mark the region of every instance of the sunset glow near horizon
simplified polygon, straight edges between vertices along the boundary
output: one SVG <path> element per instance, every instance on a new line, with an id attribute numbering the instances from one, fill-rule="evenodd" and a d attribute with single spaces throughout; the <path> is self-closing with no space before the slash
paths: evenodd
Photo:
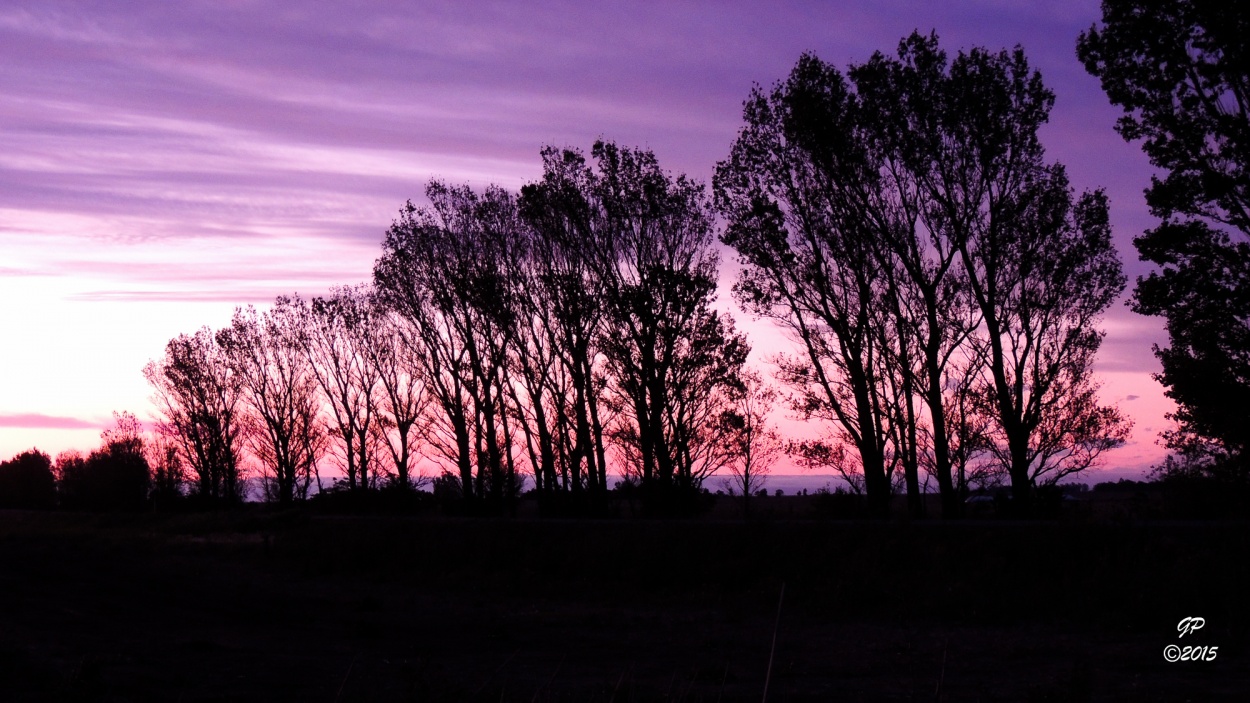
<path id="1" fill-rule="evenodd" d="M 94 447 L 113 410 L 128 410 L 147 420 L 155 411 L 141 370 L 177 334 L 227 324 L 236 305 L 268 305 L 278 293 L 322 294 L 333 286 L 368 281 L 386 229 L 406 199 L 420 204 L 427 179 L 516 188 L 540 176 L 539 148 L 547 144 L 588 150 L 599 137 L 653 150 L 664 168 L 707 182 L 741 126 L 741 108 L 754 82 L 767 86 L 785 77 L 805 50 L 841 67 L 894 49 L 911 30 L 935 31 L 948 54 L 979 45 L 995 50 L 1020 44 L 1057 99 L 1042 137 L 1049 159 L 1065 163 L 1074 188 L 1108 192 L 1115 240 L 1130 281 L 1149 270 L 1139 262 L 1131 239 L 1153 225 L 1142 195 L 1153 171 L 1136 144 L 1125 144 L 1112 128 L 1118 113 L 1075 57 L 1076 36 L 1100 18 L 1098 2 L 1008 3 L 633 2 L 593 8 L 576 2 L 496 3 L 372 3 L 348 9 L 337 3 L 299 3 L 282 10 L 261 2 L 130 2 L 121 3 L 7 2 L 0 13 L 0 321 L 8 337 L 0 349 L 0 460 L 34 446 L 49 453 Z M 1150 374 L 1159 370 L 1150 344 L 1167 342 L 1161 321 L 1137 316 L 1119 303 L 1108 312 L 1097 369 L 1104 402 L 1116 403 L 1136 423 L 1131 442 L 1106 458 L 1107 475 L 1140 475 L 1166 454 L 1155 442 L 1172 406 Z M 735 309 L 724 285 L 720 301 L 752 339 L 755 361 L 784 349 L 776 334 Z M 722 278 L 731 281 L 732 252 L 722 252 Z"/>

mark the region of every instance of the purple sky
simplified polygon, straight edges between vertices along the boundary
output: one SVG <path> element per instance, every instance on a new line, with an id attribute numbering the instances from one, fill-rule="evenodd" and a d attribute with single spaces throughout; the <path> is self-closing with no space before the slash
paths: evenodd
<path id="1" fill-rule="evenodd" d="M 1043 136 L 1050 157 L 1066 164 L 1076 189 L 1107 188 L 1118 242 L 1130 277 L 1143 273 L 1130 239 L 1151 224 L 1141 193 L 1152 171 L 1142 154 L 1111 131 L 1117 112 L 1075 59 L 1075 37 L 1099 17 L 1098 2 L 675 2 L 599 4 L 572 2 L 289 3 L 128 1 L 109 3 L 6 2 L 0 12 L 0 322 L 7 338 L 0 348 L 0 459 L 36 444 L 45 451 L 93 447 L 112 410 L 152 411 L 141 369 L 177 333 L 226 324 L 234 305 L 271 302 L 277 293 L 319 294 L 332 285 L 366 281 L 384 231 L 406 198 L 418 200 L 427 178 L 515 187 L 539 175 L 538 149 L 545 143 L 587 149 L 598 136 L 654 150 L 664 167 L 708 181 L 716 160 L 726 157 L 752 83 L 770 84 L 784 77 L 804 50 L 842 66 L 894 48 L 913 29 L 937 31 L 945 48 L 1022 46 L 1058 99 Z M 1163 340 L 1162 326 L 1118 306 L 1109 314 L 1099 367 L 1106 401 L 1118 401 L 1137 423 L 1134 441 L 1111 459 L 1119 470 L 1144 468 L 1162 456 L 1154 441 L 1168 405 L 1150 374 L 1157 369 L 1149 344 Z M 769 341 L 755 329 L 761 352 Z"/>

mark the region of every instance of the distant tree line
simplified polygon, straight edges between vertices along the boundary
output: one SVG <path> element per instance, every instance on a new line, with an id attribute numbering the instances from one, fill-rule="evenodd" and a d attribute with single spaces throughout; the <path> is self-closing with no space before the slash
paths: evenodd
<path id="1" fill-rule="evenodd" d="M 744 105 L 744 124 L 710 188 L 662 169 L 651 152 L 600 141 L 588 153 L 548 147 L 542 151 L 543 176 L 515 192 L 430 182 L 424 207 L 408 203 L 386 234 L 370 285 L 338 288 L 323 297 L 282 296 L 266 311 L 240 307 L 227 328 L 177 336 L 145 370 L 158 404 L 156 484 L 180 486 L 207 503 L 239 501 L 251 472 L 268 500 L 290 504 L 317 492 L 411 491 L 426 478 L 418 467 L 437 466 L 433 491 L 473 514 L 509 510 L 526 480 L 548 514 L 603 514 L 611 496 L 626 492 L 654 516 L 696 511 L 712 474 L 730 475 L 733 491 L 749 499 L 784 453 L 802 465 L 838 471 L 873 515 L 884 516 L 898 494 L 916 516 L 935 487 L 945 516 L 958 517 L 971 490 L 1006 485 L 1017 511 L 1027 512 L 1038 488 L 1086 470 L 1126 439 L 1131 425 L 1116 407 L 1100 402 L 1092 367 L 1103 336 L 1099 321 L 1127 283 L 1111 240 L 1107 197 L 1099 190 L 1075 193 L 1062 165 L 1048 160 L 1038 136 L 1055 99 L 1020 50 L 994 52 L 979 48 L 948 57 L 934 35 L 916 35 L 843 71 L 807 54 L 772 88 L 755 87 Z M 1245 243 L 1232 244 L 1211 222 L 1250 232 L 1244 220 L 1244 65 L 1233 61 L 1245 34 L 1211 28 L 1223 15 L 1186 2 L 1152 18 L 1169 31 L 1142 30 L 1148 14 L 1134 3 L 1104 3 L 1104 26 L 1082 35 L 1078 53 L 1128 113 L 1119 128 L 1172 174 L 1149 192 L 1163 224 L 1137 244 L 1163 271 L 1139 281 L 1134 304 L 1142 312 L 1167 315 L 1174 348 L 1158 351 L 1181 428 L 1165 437 L 1187 466 L 1244 477 L 1242 425 L 1217 412 L 1215 382 L 1235 398 L 1245 324 L 1238 303 Z M 714 305 L 720 273 L 716 239 L 738 255 L 735 298 L 741 309 L 792 340 L 795 352 L 770 359 L 771 377 L 747 367 L 748 341 Z M 1155 77 L 1142 61 L 1150 50 L 1188 58 L 1194 69 Z M 784 440 L 769 419 L 778 400 L 802 422 L 806 436 Z M 1166 44 L 1140 48 L 1138 31 Z M 343 479 L 323 484 L 329 466 Z"/>
<path id="2" fill-rule="evenodd" d="M 110 511 L 114 510 L 133 511 L 145 509 L 153 503 L 181 497 L 181 476 L 167 474 L 168 466 L 151 453 L 159 449 L 146 441 L 142 425 L 132 413 L 115 413 L 115 426 L 102 432 L 102 446 L 85 456 L 73 450 L 61 453 L 55 460 L 37 449 L 32 449 L 0 463 L 0 508 L 21 509 L 50 509 L 58 506 L 72 510 Z"/>

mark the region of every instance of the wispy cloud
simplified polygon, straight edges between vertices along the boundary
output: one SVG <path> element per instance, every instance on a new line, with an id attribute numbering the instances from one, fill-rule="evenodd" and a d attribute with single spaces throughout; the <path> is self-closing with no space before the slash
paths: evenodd
<path id="1" fill-rule="evenodd" d="M 277 296 L 300 291 L 288 287 L 275 286 L 266 288 L 247 287 L 243 288 L 230 288 L 222 290 L 186 290 L 180 291 L 158 290 L 96 290 L 73 294 L 67 298 L 75 302 L 115 303 L 166 302 L 181 303 L 223 303 L 231 305 L 260 304 L 272 303 Z M 304 295 L 321 295 L 329 286 L 304 288 Z"/>
<path id="2" fill-rule="evenodd" d="M 71 417 L 62 417 L 31 413 L 23 414 L 0 414 L 0 427 L 9 428 L 38 429 L 94 429 L 104 427 L 107 423 Z"/>

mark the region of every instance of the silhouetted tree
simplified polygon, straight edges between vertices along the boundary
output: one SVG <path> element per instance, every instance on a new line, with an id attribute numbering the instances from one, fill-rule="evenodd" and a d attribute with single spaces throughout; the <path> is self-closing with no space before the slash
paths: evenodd
<path id="1" fill-rule="evenodd" d="M 155 390 L 154 401 L 161 416 L 155 431 L 174 442 L 179 454 L 195 475 L 192 492 L 201 499 L 211 502 L 235 502 L 241 500 L 244 492 L 240 462 L 242 419 L 241 379 L 231 369 L 211 330 L 204 328 L 192 335 L 180 335 L 167 344 L 164 357 L 145 366 L 143 375 Z"/>
<path id="2" fill-rule="evenodd" d="M 712 218 L 705 188 L 681 175 L 674 177 L 661 170 L 652 152 L 626 149 L 601 140 L 592 147 L 593 168 L 574 150 L 544 153 L 544 181 L 526 192 L 533 208 L 547 208 L 547 215 L 533 218 L 556 237 L 576 240 L 591 290 L 603 298 L 600 345 L 617 419 L 610 432 L 627 470 L 635 473 L 650 510 L 686 510 L 706 477 L 729 461 L 725 438 L 717 421 L 735 387 L 748 350 L 745 339 L 735 331 L 731 320 L 710 308 L 716 289 L 718 260 L 712 246 Z"/>
<path id="3" fill-rule="evenodd" d="M 846 439 L 857 452 L 871 511 L 882 515 L 901 466 L 914 512 L 919 509 L 918 466 L 925 465 L 936 475 L 946 516 L 959 515 L 961 492 L 952 447 L 972 448 L 948 428 L 957 391 L 993 402 L 960 406 L 989 415 L 1003 466 L 1023 502 L 1037 477 L 1065 471 L 1048 458 L 1069 457 L 1071 468 L 1093 460 L 1124 433 L 1119 414 L 1090 403 L 1067 403 L 1067 394 L 1084 394 L 1099 341 L 1096 321 L 1123 287 L 1123 274 L 1110 242 L 1105 197 L 1088 193 L 1075 205 L 1061 166 L 1045 164 L 1037 132 L 1054 100 L 1018 49 L 1012 53 L 975 49 L 948 62 L 935 37 L 914 34 L 899 44 L 897 58 L 877 53 L 868 63 L 850 68 L 850 79 L 812 56 L 803 56 L 789 78 L 767 95 L 757 88 L 745 105 L 745 127 L 716 177 L 718 203 L 731 222 L 723 240 L 737 250 L 745 266 L 735 291 L 745 308 L 776 321 L 800 342 L 806 357 L 782 362 L 779 375 L 797 391 L 797 410 L 835 422 L 841 436 L 799 447 L 807 463 L 827 459 L 846 472 L 848 453 L 835 444 Z M 1095 436 L 1042 437 L 1042 428 L 1060 420 L 1095 431 Z"/>
<path id="4" fill-rule="evenodd" d="M 432 399 L 423 378 L 421 361 L 417 358 L 418 348 L 412 336 L 413 332 L 403 318 L 385 308 L 375 295 L 370 293 L 374 339 L 361 350 L 377 375 L 378 391 L 375 400 L 378 415 L 378 428 L 391 459 L 397 485 L 410 489 L 418 479 L 412 473 L 429 429 Z"/>
<path id="5" fill-rule="evenodd" d="M 980 359 L 966 355 L 950 367 L 947 395 L 945 406 L 954 484 L 959 499 L 965 500 L 971 491 L 999 485 L 1003 476 L 1002 465 L 992 454 L 992 420 L 984 410 L 985 385 L 978 380 L 981 369 Z"/>
<path id="6" fill-rule="evenodd" d="M 974 134 L 980 127 L 976 121 L 976 97 L 958 92 L 967 89 L 968 78 L 955 69 L 945 74 L 945 56 L 937 50 L 937 37 L 914 34 L 899 44 L 897 58 L 877 52 L 866 64 L 850 68 L 861 111 L 858 116 L 873 156 L 879 193 L 865 195 L 862 188 L 847 191 L 877 226 L 878 246 L 882 256 L 888 314 L 881 323 L 898 341 L 882 344 L 894 373 L 902 376 L 898 391 L 902 416 L 894 423 L 895 430 L 916 436 L 900 437 L 895 444 L 908 455 L 904 463 L 911 475 L 914 460 L 928 465 L 938 484 L 946 517 L 960 514 L 963 496 L 955 469 L 955 448 L 959 441 L 949 424 L 951 389 L 961 381 L 958 368 L 976 368 L 967 362 L 967 339 L 979 326 L 982 316 L 971 294 L 966 272 L 960 265 L 961 230 L 948 226 L 949 212 L 931 198 L 935 161 L 958 161 L 969 156 L 956 135 Z M 922 425 L 911 408 L 912 395 L 922 396 L 927 414 Z M 919 513 L 913 476 L 908 476 L 908 491 L 913 514 Z"/>
<path id="7" fill-rule="evenodd" d="M 526 294 L 514 297 L 517 335 L 511 369 L 516 382 L 510 385 L 513 408 L 523 435 L 537 494 L 543 509 L 548 511 L 558 504 L 561 510 L 583 510 L 587 508 L 586 496 L 603 497 L 589 443 L 581 444 L 578 420 L 585 417 L 585 386 L 579 387 L 577 382 L 584 380 L 584 374 L 569 373 L 570 366 L 561 362 L 567 358 L 562 352 L 560 296 L 562 284 L 548 269 L 556 262 L 546 254 L 530 250 L 536 245 L 547 244 L 532 236 L 527 243 L 525 256 L 516 260 L 517 269 L 514 273 L 522 283 Z"/>
<path id="8" fill-rule="evenodd" d="M 721 422 L 726 423 L 727 435 L 732 438 L 733 458 L 729 465 L 731 477 L 727 482 L 730 492 L 741 496 L 744 519 L 750 515 L 750 498 L 764 488 L 775 464 L 784 455 L 784 444 L 779 434 L 768 418 L 777 398 L 777 391 L 765 383 L 757 372 L 743 373 L 743 387 L 735 396 L 735 407 L 722 415 Z"/>
<path id="9" fill-rule="evenodd" d="M 292 300 L 292 313 L 298 316 L 298 338 L 306 351 L 311 369 L 330 410 L 332 435 L 342 456 L 349 490 L 370 488 L 376 483 L 374 474 L 379 432 L 375 394 L 379 389 L 380 369 L 370 359 L 367 349 L 378 345 L 376 310 L 365 286 L 335 288 L 328 297 L 316 297 L 308 304 L 297 298 Z"/>
<path id="10" fill-rule="evenodd" d="M 590 190 L 584 159 L 578 152 L 547 147 L 542 150 L 543 178 L 522 188 L 519 204 L 532 236 L 525 271 L 532 318 L 532 345 L 538 353 L 534 363 L 528 364 L 544 387 L 550 407 L 543 412 L 544 424 L 535 411 L 537 476 L 536 485 L 541 497 L 564 490 L 576 504 L 584 491 L 592 505 L 602 509 L 607 493 L 606 408 L 604 401 L 607 380 L 599 358 L 607 305 L 597 290 L 590 260 L 593 209 L 584 194 Z"/>
<path id="11" fill-rule="evenodd" d="M 492 186 L 479 194 L 466 187 L 454 188 L 432 181 L 425 190 L 432 206 L 421 210 L 409 203 L 385 236 L 382 256 L 375 265 L 375 286 L 381 299 L 411 324 L 424 377 L 442 412 L 431 430 L 432 446 L 457 468 L 465 502 L 472 504 L 477 497 L 488 498 L 497 510 L 515 497 L 519 483 L 513 456 L 514 438 L 508 403 L 511 393 L 508 369 L 516 334 L 515 297 L 518 293 L 508 265 L 522 241 L 515 201 L 506 191 Z"/>
<path id="12" fill-rule="evenodd" d="M 37 449 L 31 449 L 0 463 L 0 508 L 33 509 L 50 509 L 56 504 L 56 483 L 51 458 Z"/>
<path id="13" fill-rule="evenodd" d="M 114 425 L 102 431 L 101 438 L 104 446 L 118 447 L 120 451 L 132 454 L 141 454 L 147 445 L 142 424 L 133 413 L 126 411 L 113 411 Z"/>
<path id="14" fill-rule="evenodd" d="M 304 331 L 297 301 L 279 296 L 272 309 L 261 315 L 252 307 L 236 309 L 230 326 L 218 332 L 216 339 L 246 400 L 246 435 L 250 449 L 262 466 L 266 496 L 283 504 L 306 497 L 324 441 L 324 433 L 319 419 L 320 407 L 313 367 L 300 341 Z"/>
<path id="15" fill-rule="evenodd" d="M 1125 109 L 1115 128 L 1127 142 L 1139 141 L 1152 164 L 1165 172 L 1146 191 L 1148 205 L 1163 222 L 1134 241 L 1143 259 L 1159 266 L 1160 270 L 1138 280 L 1133 300 L 1134 311 L 1167 319 L 1169 347 L 1154 347 L 1163 369 L 1156 376 L 1178 407 L 1170 416 L 1179 427 L 1163 436 L 1175 454 L 1165 469 L 1213 474 L 1244 484 L 1250 479 L 1250 324 L 1250 132 L 1250 11 L 1244 5 L 1206 0 L 1173 0 L 1149 3 L 1109 0 L 1102 2 L 1102 23 L 1081 34 L 1076 51 L 1088 71 L 1099 78 L 1111 102 Z"/>
<path id="16" fill-rule="evenodd" d="M 812 56 L 804 55 L 787 80 L 768 93 L 757 87 L 745 103 L 743 127 L 727 160 L 717 165 L 715 180 L 717 203 L 730 222 L 721 239 L 737 251 L 743 267 L 733 290 L 742 308 L 781 327 L 801 345 L 802 356 L 777 358 L 779 379 L 794 391 L 793 406 L 804 418 L 822 420 L 836 427 L 834 436 L 795 447 L 808 465 L 825 460 L 866 492 L 873 513 L 883 516 L 887 510 L 899 454 L 892 445 L 898 398 L 888 380 L 899 375 L 885 362 L 902 354 L 891 355 L 878 317 L 889 308 L 883 283 L 889 266 L 882 260 L 879 239 L 883 230 L 915 227 L 902 203 L 877 207 L 873 200 L 888 198 L 879 155 L 874 153 L 867 125 L 861 124 L 858 100 L 842 73 Z M 859 461 L 849 463 L 843 442 L 852 445 Z"/>
<path id="17" fill-rule="evenodd" d="M 146 439 L 144 449 L 151 471 L 151 488 L 149 496 L 156 510 L 178 502 L 184 497 L 187 479 L 184 464 L 176 443 L 172 439 L 156 431 Z"/>
<path id="18" fill-rule="evenodd" d="M 79 450 L 71 449 L 58 454 L 53 468 L 59 493 L 63 493 L 64 487 L 64 478 L 71 475 L 71 487 L 76 478 L 83 475 L 83 467 L 85 463 L 85 457 Z"/>
<path id="19" fill-rule="evenodd" d="M 1121 443 L 1129 428 L 1116 409 L 1098 406 L 1091 376 L 1094 357 L 1103 337 L 1097 322 L 1124 287 L 1125 279 L 1110 236 L 1107 201 L 1101 192 L 1083 194 L 1076 202 L 1061 164 L 1047 164 L 1037 134 L 1054 101 L 1038 73 L 1030 69 L 1021 49 L 993 53 L 979 48 L 959 55 L 949 65 L 935 38 L 912 35 L 900 48 L 900 59 L 920 76 L 923 89 L 912 101 L 928 108 L 922 123 L 930 126 L 909 161 L 933 214 L 929 227 L 943 232 L 959 253 L 967 286 L 982 318 L 972 338 L 974 354 L 983 360 L 981 376 L 992 402 L 987 404 L 999 457 L 1009 474 L 1017 504 L 1027 505 L 1034 483 L 1089 466 L 1106 449 Z M 1082 428 L 1073 435 L 1055 431 L 1059 427 Z"/>
<path id="20" fill-rule="evenodd" d="M 59 489 L 61 505 L 67 509 L 86 510 L 114 510 L 135 511 L 143 509 L 147 504 L 150 485 L 150 468 L 144 453 L 144 442 L 142 426 L 134 415 L 129 413 L 114 413 L 115 426 L 102 432 L 102 446 L 83 459 L 75 455 L 68 456 L 63 464 L 59 462 Z"/>
<path id="21" fill-rule="evenodd" d="M 552 280 L 540 273 L 540 256 L 528 255 L 517 261 L 519 269 L 516 273 L 525 283 L 526 294 L 517 296 L 515 353 L 512 358 L 511 370 L 516 382 L 510 385 L 512 406 L 523 435 L 536 490 L 544 510 L 549 510 L 555 502 L 578 509 L 585 507 L 579 499 L 587 494 L 595 494 L 598 476 L 592 455 L 586 455 L 589 446 L 577 443 L 574 418 L 584 406 L 566 366 L 560 363 L 561 349 L 556 327 L 559 323 L 557 293 L 546 286 Z M 571 496 L 569 500 L 555 500 L 557 494 Z"/>

